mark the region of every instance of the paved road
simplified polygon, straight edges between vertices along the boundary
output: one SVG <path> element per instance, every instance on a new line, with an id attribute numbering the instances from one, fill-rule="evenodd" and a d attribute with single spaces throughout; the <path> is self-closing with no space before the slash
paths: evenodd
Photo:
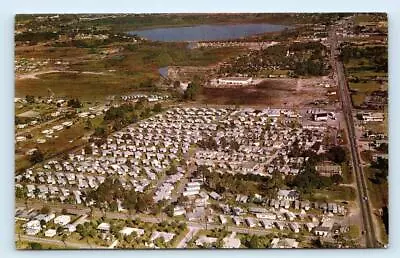
<path id="1" fill-rule="evenodd" d="M 78 243 L 65 241 L 65 245 L 64 242 L 60 240 L 43 238 L 33 236 L 23 235 L 18 236 L 17 234 L 15 239 L 20 239 L 21 241 L 36 242 L 38 243 L 51 245 L 55 245 L 68 248 L 89 249 L 99 249 L 103 248 L 104 249 L 108 247 L 97 246 L 95 245 L 90 245 L 86 243 Z"/>
<path id="2" fill-rule="evenodd" d="M 187 244 L 197 233 L 201 228 L 197 227 L 194 227 L 190 226 L 189 229 L 188 233 L 184 236 L 184 238 L 180 241 L 176 247 L 177 248 L 186 248 Z"/>
<path id="3" fill-rule="evenodd" d="M 339 89 L 339 95 L 341 100 L 343 112 L 346 124 L 352 157 L 353 168 L 356 178 L 357 187 L 359 195 L 359 199 L 362 216 L 362 225 L 365 232 L 365 243 L 367 247 L 378 247 L 372 219 L 372 211 L 369 202 L 363 199 L 368 197 L 368 192 L 364 174 L 360 160 L 356 138 L 352 109 L 352 104 L 350 96 L 342 62 L 337 57 L 338 42 L 335 27 L 330 31 L 329 35 L 331 46 L 331 53 L 333 61 L 333 69 L 337 77 Z"/>

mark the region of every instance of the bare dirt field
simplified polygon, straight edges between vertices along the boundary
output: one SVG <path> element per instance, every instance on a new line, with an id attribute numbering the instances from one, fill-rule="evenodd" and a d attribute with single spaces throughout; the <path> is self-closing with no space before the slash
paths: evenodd
<path id="1" fill-rule="evenodd" d="M 319 78 L 301 79 L 268 79 L 255 86 L 246 86 L 238 88 L 204 88 L 202 95 L 199 101 L 205 104 L 243 105 L 259 105 L 278 106 L 280 107 L 285 106 L 294 108 L 307 106 L 312 102 L 318 99 L 328 100 L 326 93 L 336 88 L 325 88 L 319 85 L 321 83 L 329 83 L 329 79 L 326 77 L 317 77 Z"/>

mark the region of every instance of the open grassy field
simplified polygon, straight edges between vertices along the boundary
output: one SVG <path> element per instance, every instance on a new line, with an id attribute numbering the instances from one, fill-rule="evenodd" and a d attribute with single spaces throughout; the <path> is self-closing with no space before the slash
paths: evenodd
<path id="1" fill-rule="evenodd" d="M 119 52 L 101 58 L 96 54 L 89 54 L 90 49 L 80 48 L 53 47 L 49 48 L 40 47 L 36 50 L 30 46 L 29 50 L 17 50 L 15 55 L 19 58 L 28 58 L 32 57 L 41 59 L 64 58 L 70 61 L 66 72 L 57 72 L 40 74 L 32 78 L 20 78 L 15 81 L 15 96 L 22 97 L 27 95 L 42 96 L 47 96 L 49 88 L 58 96 L 77 97 L 84 100 L 98 100 L 110 95 L 128 94 L 142 86 L 143 91 L 155 89 L 143 89 L 142 84 L 149 85 L 149 81 L 156 82 L 159 78 L 158 68 L 171 65 L 184 66 L 204 66 L 213 65 L 243 53 L 246 49 L 233 47 L 223 48 L 205 48 L 191 49 L 187 48 L 187 43 L 175 43 L 147 42 L 139 44 L 123 45 Z M 63 50 L 67 50 L 65 56 Z"/>
<path id="2" fill-rule="evenodd" d="M 96 74 L 70 73 L 52 73 L 40 75 L 38 79 L 30 79 L 16 80 L 15 89 L 15 97 L 23 97 L 27 95 L 42 96 L 48 96 L 48 89 L 52 90 L 56 96 L 65 96 L 82 99 L 83 100 L 103 100 L 105 96 L 131 93 L 131 89 L 135 89 L 139 83 L 150 78 L 156 78 L 156 74 L 142 73 L 133 74 L 130 76 L 121 74 L 111 73 L 98 75 Z"/>
<path id="3" fill-rule="evenodd" d="M 352 90 L 362 93 L 370 93 L 374 91 L 382 89 L 381 88 L 381 84 L 375 81 L 366 81 L 368 82 L 354 83 L 349 82 L 349 88 Z"/>
<path id="4" fill-rule="evenodd" d="M 336 186 L 331 188 L 320 190 L 318 189 L 314 191 L 310 199 L 310 200 L 321 201 L 351 201 L 355 200 L 356 194 L 355 195 L 355 190 L 353 187 L 349 186 Z"/>

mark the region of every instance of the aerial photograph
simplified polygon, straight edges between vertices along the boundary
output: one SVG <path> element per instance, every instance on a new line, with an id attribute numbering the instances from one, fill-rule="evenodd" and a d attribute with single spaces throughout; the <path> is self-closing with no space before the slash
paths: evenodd
<path id="1" fill-rule="evenodd" d="M 15 95 L 14 99 L 15 121 L 15 185 L 14 236 L 16 249 L 170 249 L 387 248 L 389 242 L 388 155 L 388 25 L 386 13 L 158 13 L 46 14 L 15 14 L 14 46 Z"/>

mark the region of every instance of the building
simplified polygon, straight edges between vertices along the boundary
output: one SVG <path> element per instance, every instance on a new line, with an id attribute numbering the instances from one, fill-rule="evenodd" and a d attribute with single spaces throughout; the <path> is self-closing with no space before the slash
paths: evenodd
<path id="1" fill-rule="evenodd" d="M 241 243 L 240 239 L 236 238 L 236 232 L 232 232 L 230 236 L 224 238 L 223 241 L 223 248 L 240 248 Z"/>
<path id="2" fill-rule="evenodd" d="M 39 220 L 31 220 L 25 224 L 25 231 L 27 235 L 34 235 L 38 234 L 41 230 L 41 225 Z"/>
<path id="3" fill-rule="evenodd" d="M 123 229 L 119 231 L 120 234 L 125 235 L 127 236 L 133 234 L 131 233 L 135 232 L 137 236 L 140 236 L 144 234 L 144 230 L 139 228 L 124 227 Z"/>
<path id="4" fill-rule="evenodd" d="M 293 190 L 282 190 L 282 189 L 278 191 L 277 195 L 277 199 L 280 200 L 285 200 L 294 201 L 298 199 L 299 197 L 299 195 L 297 191 Z"/>
<path id="5" fill-rule="evenodd" d="M 293 223 L 289 223 L 289 226 L 291 230 L 295 233 L 299 233 L 300 229 L 299 225 L 297 224 L 299 223 L 291 222 Z"/>
<path id="6" fill-rule="evenodd" d="M 195 242 L 196 245 L 199 246 L 210 246 L 217 242 L 218 239 L 213 237 L 208 237 L 203 235 L 199 237 Z"/>
<path id="7" fill-rule="evenodd" d="M 217 84 L 220 85 L 230 85 L 241 86 L 250 85 L 253 83 L 253 79 L 250 77 L 224 77 L 226 78 L 221 78 L 217 79 Z"/>
<path id="8" fill-rule="evenodd" d="M 158 231 L 154 231 L 151 236 L 150 239 L 150 241 L 153 241 L 159 238 L 162 238 L 165 243 L 167 243 L 171 241 L 173 239 L 175 235 L 174 233 L 162 232 Z"/>
<path id="9" fill-rule="evenodd" d="M 255 227 L 257 225 L 254 219 L 250 217 L 249 217 L 245 219 L 247 225 L 251 228 Z"/>
<path id="10" fill-rule="evenodd" d="M 71 217 L 67 215 L 61 215 L 59 216 L 54 219 L 54 223 L 63 226 L 67 225 L 71 220 Z"/>
<path id="11" fill-rule="evenodd" d="M 110 224 L 108 223 L 103 222 L 103 224 L 102 222 L 99 226 L 98 224 L 97 230 L 98 230 L 106 232 L 110 231 Z"/>
<path id="12" fill-rule="evenodd" d="M 328 119 L 328 113 L 326 112 L 322 112 L 324 113 L 319 113 L 313 114 L 313 120 L 316 121 L 327 121 Z"/>
<path id="13" fill-rule="evenodd" d="M 335 175 L 340 175 L 342 174 L 342 170 L 340 165 L 337 165 L 329 162 L 325 162 L 324 164 L 318 165 L 315 166 L 316 172 L 321 176 L 325 176 L 329 177 Z"/>
<path id="14" fill-rule="evenodd" d="M 295 239 L 287 238 L 282 239 L 278 238 L 274 238 L 271 243 L 271 248 L 298 248 L 299 242 L 298 243 Z"/>
<path id="15" fill-rule="evenodd" d="M 47 229 L 49 230 L 45 231 L 45 233 L 44 233 L 46 237 L 54 237 L 57 233 L 58 232 L 54 229 Z"/>
<path id="16" fill-rule="evenodd" d="M 363 121 L 368 122 L 383 122 L 384 120 L 384 113 L 376 112 L 363 112 L 365 113 L 361 113 L 361 117 Z"/>

